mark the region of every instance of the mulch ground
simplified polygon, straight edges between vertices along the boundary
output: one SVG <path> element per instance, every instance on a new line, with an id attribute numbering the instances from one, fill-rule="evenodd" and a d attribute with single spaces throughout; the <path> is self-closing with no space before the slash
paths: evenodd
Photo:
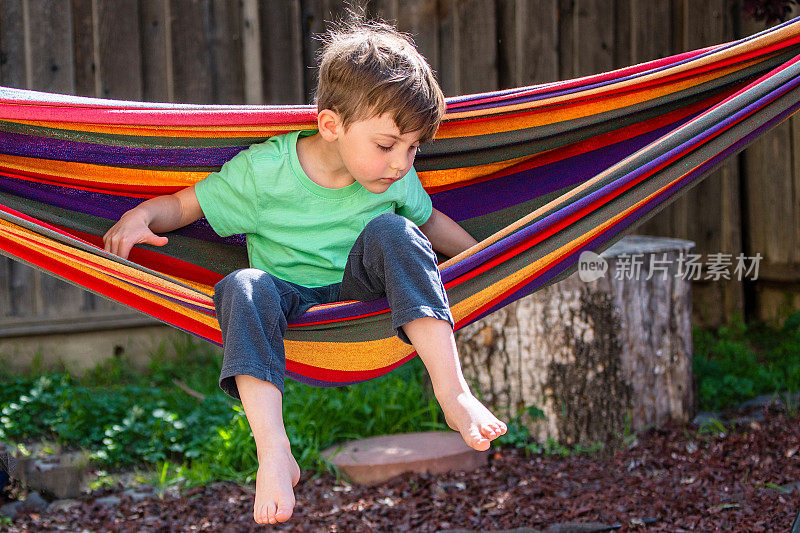
<path id="1" fill-rule="evenodd" d="M 724 433 L 699 432 L 694 425 L 678 425 L 641 434 L 633 444 L 606 457 L 573 456 L 564 458 L 529 456 L 512 448 L 494 451 L 487 469 L 468 473 L 456 472 L 445 475 L 404 475 L 374 487 L 351 486 L 329 475 L 313 478 L 305 474 L 297 489 L 297 506 L 290 522 L 274 529 L 297 531 L 437 531 L 450 529 L 495 530 L 523 527 L 542 529 L 569 522 L 606 524 L 606 531 L 789 531 L 800 507 L 800 491 L 785 487 L 800 480 L 800 416 L 789 417 L 774 407 L 762 409 L 764 420 L 727 427 Z M 252 522 L 253 488 L 218 482 L 212 486 L 190 489 L 179 496 L 147 499 L 136 503 L 125 496 L 116 508 L 96 505 L 97 493 L 69 510 L 19 516 L 9 527 L 11 531 L 245 531 L 262 529 Z"/>

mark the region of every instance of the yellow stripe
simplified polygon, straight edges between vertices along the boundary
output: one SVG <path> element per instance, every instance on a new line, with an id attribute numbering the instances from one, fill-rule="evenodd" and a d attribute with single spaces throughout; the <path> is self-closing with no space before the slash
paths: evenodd
<path id="1" fill-rule="evenodd" d="M 287 358 L 300 363 L 340 371 L 368 371 L 387 367 L 407 357 L 414 350 L 395 337 L 387 339 L 356 343 L 285 341 Z M 593 239 L 597 235 L 602 233 L 675 182 L 680 180 L 681 176 L 625 210 L 612 217 L 592 230 L 486 288 L 454 305 L 451 310 L 456 321 L 462 320 L 474 311 L 487 305 L 500 294 L 532 279 L 536 271 L 560 260 Z"/>
<path id="2" fill-rule="evenodd" d="M 6 221 L 0 219 L 0 232 L 24 246 L 45 255 L 53 261 L 75 267 L 93 277 L 110 283 L 126 292 L 137 295 L 149 300 L 157 299 L 158 304 L 177 314 L 192 316 L 195 321 L 202 322 L 207 326 L 219 328 L 217 322 L 214 318 L 153 294 L 151 291 L 160 289 L 173 298 L 209 309 L 213 309 L 213 303 L 208 296 L 204 302 L 202 296 L 162 279 L 148 274 L 136 269 L 63 244 Z M 136 287 L 98 269 L 97 266 L 103 266 L 131 277 L 154 285 L 150 291 Z M 69 255 L 79 256 L 79 261 Z"/>
<path id="3" fill-rule="evenodd" d="M 45 127 L 68 131 L 119 135 L 163 137 L 220 138 L 234 137 L 269 136 L 288 131 L 316 129 L 316 123 L 270 125 L 270 124 L 257 125 L 213 126 L 183 126 L 179 127 L 136 125 L 111 125 L 50 121 L 16 120 L 7 120 L 5 121 L 26 125 Z"/>
<path id="4" fill-rule="evenodd" d="M 23 174 L 43 174 L 50 178 L 57 178 L 67 184 L 72 180 L 88 181 L 100 188 L 105 184 L 135 186 L 186 187 L 194 184 L 208 176 L 209 172 L 136 169 L 82 163 L 57 161 L 44 159 L 13 156 L 2 154 L 0 158 L 0 169 Z"/>
<path id="5" fill-rule="evenodd" d="M 704 75 L 700 75 L 686 80 L 673 82 L 659 87 L 651 87 L 634 92 L 576 104 L 564 105 L 579 97 L 584 99 L 587 95 L 596 94 L 596 90 L 582 92 L 510 106 L 492 108 L 491 113 L 520 112 L 527 112 L 513 117 L 497 116 L 473 122 L 443 122 L 436 136 L 439 139 L 513 131 L 521 129 L 548 125 L 608 112 L 678 92 L 736 71 L 758 61 L 751 61 L 743 65 L 738 65 Z M 456 120 L 462 118 L 485 117 L 488 111 L 483 109 L 467 112 L 447 114 L 446 120 Z M 608 90 L 617 86 L 612 85 L 602 89 Z"/>

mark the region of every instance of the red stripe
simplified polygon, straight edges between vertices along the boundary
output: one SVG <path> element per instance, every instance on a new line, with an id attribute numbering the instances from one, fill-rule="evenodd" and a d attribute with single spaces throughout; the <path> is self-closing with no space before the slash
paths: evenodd
<path id="1" fill-rule="evenodd" d="M 170 292 L 156 284 L 130 276 L 120 271 L 114 270 L 97 263 L 88 262 L 83 258 L 73 253 L 62 250 L 52 245 L 46 243 L 42 243 L 20 234 L 20 238 L 25 240 L 30 243 L 40 246 L 56 254 L 63 255 L 73 260 L 82 264 L 87 264 L 95 270 L 103 272 L 108 275 L 135 286 L 140 285 L 155 292 Z M 208 302 L 197 297 L 180 295 L 185 299 L 194 301 L 199 305 L 207 306 Z M 179 298 L 173 294 L 172 297 Z"/>
<path id="2" fill-rule="evenodd" d="M 546 228 L 535 235 L 496 257 L 445 284 L 446 289 L 469 280 L 481 274 L 530 248 L 564 228 L 594 210 L 596 206 L 601 206 L 677 160 L 684 155 L 696 149 L 699 145 L 695 144 L 686 148 L 647 173 L 642 175 L 603 197 L 598 199 L 554 225 Z M 745 115 L 729 125 L 726 129 L 719 130 L 714 135 L 703 140 L 703 145 L 718 136 L 743 120 L 750 115 Z M 800 61 L 799 57 L 795 61 Z"/>
<path id="3" fill-rule="evenodd" d="M 151 300 L 120 289 L 115 285 L 92 276 L 76 268 L 54 261 L 46 255 L 24 247 L 0 235 L 0 241 L 3 245 L 2 249 L 20 259 L 77 284 L 87 289 L 103 295 L 180 328 L 218 344 L 223 343 L 219 330 L 212 328 L 185 315 L 175 313 Z"/>
<path id="4" fill-rule="evenodd" d="M 572 106 L 579 103 L 600 101 L 614 96 L 636 92 L 646 88 L 651 88 L 665 85 L 678 80 L 692 78 L 700 74 L 713 71 L 757 57 L 764 56 L 765 61 L 769 54 L 800 42 L 800 36 L 795 36 L 784 41 L 759 49 L 728 58 L 663 77 L 657 77 L 652 80 L 642 82 L 638 84 L 614 88 L 614 83 L 600 95 L 587 95 L 583 97 L 576 97 L 560 103 L 535 108 L 521 112 L 501 115 L 503 120 L 514 117 L 522 116 L 546 109 L 559 107 Z M 450 120 L 445 119 L 447 124 L 461 124 L 475 122 L 481 122 L 497 119 L 496 115 L 477 118 L 473 117 L 462 119 L 455 118 Z M 500 108 L 495 113 L 503 113 Z M 575 95 L 580 95 L 578 91 Z"/>
<path id="5" fill-rule="evenodd" d="M 686 117 L 716 104 L 738 89 L 732 88 L 689 106 L 671 112 L 656 118 L 641 122 L 619 129 L 542 153 L 508 168 L 467 181 L 433 187 L 426 187 L 427 191 L 432 194 L 500 178 L 534 168 L 543 166 L 605 147 L 648 133 L 668 124 L 677 122 Z"/>
<path id="6" fill-rule="evenodd" d="M 416 352 L 414 352 L 401 360 L 384 367 L 372 370 L 357 371 L 337 370 L 322 368 L 301 363 L 287 359 L 286 364 L 286 369 L 297 374 L 328 383 L 346 383 L 358 381 L 364 381 L 378 377 L 396 368 L 416 356 Z"/>
<path id="7" fill-rule="evenodd" d="M 157 271 L 164 274 L 183 278 L 195 282 L 213 286 L 224 277 L 224 275 L 175 257 L 136 246 L 130 250 L 129 260 L 137 264 Z M 75 230 L 70 230 L 93 245 L 102 249 L 103 242 L 101 237 Z"/>
<path id="8" fill-rule="evenodd" d="M 132 197 L 144 198 L 173 193 L 183 189 L 188 185 L 169 186 L 135 185 L 127 183 L 111 184 L 104 184 L 101 189 L 96 182 L 81 179 L 65 178 L 57 179 L 51 175 L 37 172 L 21 172 L 17 169 L 11 169 L 0 165 L 0 170 L 5 176 L 32 182 L 66 187 L 79 190 Z"/>

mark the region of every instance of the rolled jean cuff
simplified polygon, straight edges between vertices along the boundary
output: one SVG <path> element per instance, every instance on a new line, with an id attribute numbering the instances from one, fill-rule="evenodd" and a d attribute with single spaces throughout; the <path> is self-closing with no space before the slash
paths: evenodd
<path id="1" fill-rule="evenodd" d="M 248 375 L 273 384 L 283 395 L 284 389 L 284 381 L 283 376 L 279 373 L 271 371 L 265 367 L 246 365 L 247 366 L 223 367 L 219 379 L 219 386 L 225 393 L 237 400 L 241 400 L 237 385 L 236 386 L 235 376 L 240 375 Z"/>
<path id="2" fill-rule="evenodd" d="M 422 306 L 398 312 L 392 311 L 391 316 L 392 325 L 401 341 L 411 346 L 411 342 L 402 328 L 406 324 L 420 318 L 430 317 L 448 322 L 454 329 L 454 320 L 451 312 L 449 308 L 437 308 L 426 306 Z"/>

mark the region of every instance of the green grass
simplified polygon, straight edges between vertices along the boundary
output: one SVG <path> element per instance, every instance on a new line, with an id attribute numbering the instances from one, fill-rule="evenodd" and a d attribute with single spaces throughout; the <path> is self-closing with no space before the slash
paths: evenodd
<path id="1" fill-rule="evenodd" d="M 746 324 L 738 317 L 729 324 L 712 331 L 695 329 L 693 334 L 694 346 L 693 369 L 697 385 L 699 407 L 704 410 L 715 410 L 736 405 L 758 395 L 800 391 L 800 311 L 788 316 L 781 328 L 772 328 L 759 324 Z"/>
<path id="2" fill-rule="evenodd" d="M 220 350 L 186 336 L 174 346 L 175 356 L 168 357 L 166 348 L 154 353 L 148 371 L 138 372 L 123 358 L 111 358 L 79 379 L 64 373 L 7 377 L 0 393 L 0 441 L 23 442 L 29 439 L 47 439 L 68 447 L 80 447 L 91 451 L 96 462 L 103 467 L 144 466 L 152 471 L 154 480 L 162 485 L 179 479 L 190 484 L 205 483 L 216 480 L 249 481 L 255 474 L 257 463 L 252 435 L 240 404 L 223 394 L 217 384 L 221 361 Z M 424 368 L 417 359 L 388 374 L 365 383 L 339 388 L 315 388 L 287 380 L 284 396 L 284 419 L 295 456 L 302 469 L 325 470 L 330 467 L 319 454 L 325 448 L 346 440 L 385 434 L 446 428 L 440 408 L 425 387 Z M 175 379 L 204 396 L 201 401 L 176 385 Z"/>
<path id="3" fill-rule="evenodd" d="M 217 385 L 222 353 L 216 348 L 186 336 L 171 347 L 164 347 L 153 354 L 147 370 L 138 372 L 125 358 L 112 358 L 78 379 L 65 372 L 37 375 L 38 366 L 25 376 L 6 376 L 0 392 L 0 440 L 18 444 L 31 440 L 47 440 L 66 447 L 80 447 L 91 451 L 97 466 L 106 469 L 135 466 L 150 472 L 150 481 L 163 488 L 176 483 L 191 485 L 221 480 L 251 482 L 258 466 L 253 438 L 240 404 L 226 396 Z M 343 441 L 376 435 L 446 428 L 440 408 L 427 387 L 424 366 L 416 359 L 384 376 L 361 384 L 337 388 L 315 388 L 287 380 L 284 397 L 284 418 L 293 452 L 302 469 L 321 472 L 332 468 L 321 456 L 321 451 Z M 714 331 L 694 330 L 694 370 L 698 385 L 698 398 L 701 409 L 721 409 L 760 394 L 800 390 L 800 312 L 790 316 L 778 330 L 758 325 L 745 325 L 740 319 Z M 595 451 L 599 445 L 588 449 L 566 448 L 553 441 L 538 443 L 531 438 L 523 420 L 541 418 L 542 412 L 532 406 L 510 419 L 508 433 L 495 442 L 499 445 L 514 446 L 533 454 L 560 455 Z M 186 387 L 203 395 L 203 400 L 185 392 Z"/>

